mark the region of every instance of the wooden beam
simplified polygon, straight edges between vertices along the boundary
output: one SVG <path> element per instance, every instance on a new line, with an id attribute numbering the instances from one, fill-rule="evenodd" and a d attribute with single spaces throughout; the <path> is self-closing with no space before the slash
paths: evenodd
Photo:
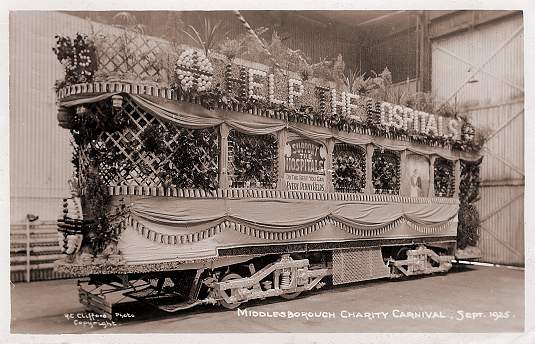
<path id="1" fill-rule="evenodd" d="M 431 48 L 431 42 L 429 32 L 429 26 L 430 22 L 429 17 L 429 12 L 423 11 L 418 14 L 417 19 L 417 89 L 418 92 L 431 92 L 431 84 L 432 66 L 431 57 L 432 53 Z"/>
<path id="2" fill-rule="evenodd" d="M 284 150 L 287 143 L 288 133 L 287 129 L 283 129 L 277 133 L 278 137 L 277 136 L 278 142 L 278 182 L 277 180 L 279 190 L 287 190 L 284 176 L 285 172 L 285 157 Z"/>
<path id="3" fill-rule="evenodd" d="M 373 194 L 374 193 L 373 186 L 373 173 L 372 169 L 373 161 L 374 145 L 370 143 L 366 147 L 366 180 L 365 193 L 369 194 Z"/>
<path id="4" fill-rule="evenodd" d="M 494 157 L 499 160 L 505 165 L 512 169 L 512 170 L 516 172 L 523 177 L 525 177 L 525 173 L 524 173 L 523 169 L 520 168 L 507 161 L 506 159 L 499 155 L 495 153 L 487 147 L 484 147 L 484 151 L 489 154 L 489 155 Z"/>
<path id="5" fill-rule="evenodd" d="M 334 192 L 333 177 L 332 179 L 333 171 L 333 159 L 334 143 L 335 145 L 334 139 L 330 138 L 326 141 L 327 156 L 325 160 L 325 165 L 324 170 L 325 168 L 326 184 L 326 191 L 329 192 Z"/>
<path id="6" fill-rule="evenodd" d="M 506 248 L 510 250 L 511 252 L 519 257 L 523 258 L 524 256 L 523 254 L 514 248 L 506 242 L 502 240 L 495 234 L 490 230 L 484 226 L 482 225 L 480 225 L 481 230 L 486 233 L 487 233 L 492 236 L 495 240 Z"/>
<path id="7" fill-rule="evenodd" d="M 219 188 L 224 189 L 228 188 L 229 184 L 228 183 L 228 142 L 229 128 L 226 123 L 222 123 L 219 128 L 220 149 L 219 162 Z"/>
<path id="8" fill-rule="evenodd" d="M 434 174 L 435 170 L 434 169 L 435 161 L 437 157 L 435 155 L 431 155 L 430 157 L 429 174 L 429 188 L 427 197 L 435 197 L 434 180 Z"/>
<path id="9" fill-rule="evenodd" d="M 401 153 L 400 158 L 400 176 L 409 176 L 410 175 L 410 171 L 408 169 L 407 150 L 403 150 Z M 404 196 L 410 196 L 410 178 L 405 178 L 401 178 L 400 186 L 399 195 Z"/>
<path id="10" fill-rule="evenodd" d="M 481 224 L 485 222 L 512 204 L 517 200 L 523 197 L 524 196 L 524 192 L 520 193 L 514 197 L 508 200 L 499 206 L 483 216 L 480 217 L 480 220 Z"/>
<path id="11" fill-rule="evenodd" d="M 430 26 L 430 38 L 434 39 L 473 28 L 480 25 L 508 16 L 523 13 L 520 11 L 504 11 L 488 10 L 484 11 L 478 10 L 465 10 L 463 11 L 456 11 L 447 15 L 438 17 L 433 19 Z"/>
<path id="12" fill-rule="evenodd" d="M 388 18 L 402 14 L 406 12 L 405 10 L 401 10 L 393 12 L 377 17 L 376 17 L 360 23 L 356 25 L 356 27 L 360 27 L 374 23 L 378 22 L 379 21 L 383 21 Z"/>
<path id="13" fill-rule="evenodd" d="M 502 178 L 504 179 L 482 180 L 480 183 L 480 188 L 491 187 L 500 187 L 507 186 L 520 187 L 525 185 L 525 178 Z"/>
<path id="14" fill-rule="evenodd" d="M 461 170 L 461 162 L 460 160 L 456 160 L 454 163 L 454 193 L 453 197 L 458 198 L 460 193 Z"/>

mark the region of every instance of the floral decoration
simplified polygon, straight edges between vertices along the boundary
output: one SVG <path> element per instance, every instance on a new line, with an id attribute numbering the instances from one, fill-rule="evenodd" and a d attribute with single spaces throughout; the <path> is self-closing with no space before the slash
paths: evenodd
<path id="1" fill-rule="evenodd" d="M 218 174 L 217 163 L 211 163 L 218 158 L 218 146 L 213 144 L 217 141 L 217 131 L 212 128 L 189 130 L 173 124 L 154 124 L 145 128 L 141 135 L 143 145 L 137 149 L 143 154 L 150 153 L 155 155 L 160 162 L 157 167 L 158 177 L 164 183 L 165 187 L 194 188 L 212 190 L 218 188 Z"/>
<path id="2" fill-rule="evenodd" d="M 205 91 L 210 89 L 211 87 L 213 68 L 209 60 L 202 54 L 192 49 L 186 49 L 179 57 L 175 65 L 175 72 L 183 90 L 188 90 L 193 88 L 198 91 Z"/>
<path id="3" fill-rule="evenodd" d="M 248 135 L 232 130 L 229 132 L 229 176 L 232 182 L 232 187 L 252 187 L 275 188 L 277 180 L 277 164 L 278 148 L 277 141 L 274 135 Z"/>
<path id="4" fill-rule="evenodd" d="M 325 61 L 311 65 L 300 51 L 294 51 L 285 47 L 277 33 L 273 32 L 271 43 L 265 42 L 268 49 L 282 67 L 301 75 L 300 80 L 284 71 L 278 74 L 271 72 L 250 78 L 249 67 L 238 66 L 238 76 L 233 75 L 231 61 L 238 56 L 270 65 L 269 59 L 261 59 L 265 52 L 246 36 L 232 40 L 227 38 L 219 48 L 226 56 L 227 66 L 221 68 L 221 75 L 215 80 L 213 64 L 221 58 L 212 54 L 209 59 L 201 52 L 191 49 L 183 50 L 177 61 L 173 50 L 168 51 L 166 56 L 160 56 L 150 69 L 155 71 L 154 80 L 160 82 L 165 79 L 162 75 L 169 75 L 169 86 L 191 95 L 191 100 L 209 108 L 221 107 L 240 111 L 254 108 L 261 111 L 274 110 L 287 114 L 290 121 L 328 126 L 340 130 L 409 141 L 421 144 L 440 146 L 465 151 L 478 151 L 482 146 L 485 138 L 468 125 L 456 135 L 450 133 L 448 124 L 438 116 L 424 116 L 420 112 L 433 110 L 426 97 L 398 97 L 403 106 L 393 104 L 391 113 L 382 116 L 387 120 L 376 122 L 376 105 L 372 111 L 365 104 L 370 97 L 394 102 L 390 89 L 391 73 L 386 68 L 382 73 L 354 71 L 350 76 L 344 74 L 345 64 L 341 55 L 334 61 Z M 72 84 L 91 80 L 96 71 L 96 56 L 94 46 L 85 50 L 82 54 L 95 55 L 88 67 L 85 57 L 76 61 L 80 68 L 87 68 L 83 74 L 81 70 L 67 72 L 65 82 L 57 85 Z M 68 52 L 69 42 L 63 39 L 57 56 L 70 56 L 59 51 Z M 124 63 L 146 65 L 150 59 L 126 59 Z M 332 83 L 327 87 L 326 79 L 341 87 L 335 98 L 331 92 Z M 130 46 L 129 51 L 135 51 L 135 40 L 123 40 Z M 84 42 L 91 46 L 91 39 L 80 36 L 75 41 Z M 280 78 L 286 78 L 288 87 L 281 87 Z M 207 51 L 216 51 L 214 44 Z M 441 106 L 442 116 L 447 106 Z M 321 82 L 316 76 L 327 78 Z M 176 60 L 175 64 L 163 62 Z M 315 73 L 323 68 L 325 73 Z M 72 41 L 71 46 L 81 45 Z M 117 66 L 118 71 L 125 66 Z M 382 102 L 371 100 L 377 104 Z M 407 108 L 412 105 L 414 109 Z M 456 117 L 450 116 L 448 120 Z"/>
<path id="5" fill-rule="evenodd" d="M 355 147 L 345 147 L 346 145 L 342 143 L 343 148 L 339 149 L 335 146 L 333 162 L 333 184 L 336 191 L 343 192 L 363 192 L 366 182 L 366 161 L 364 149 L 360 149 Z"/>
<path id="6" fill-rule="evenodd" d="M 56 86 L 62 87 L 65 84 L 72 84 L 90 82 L 93 80 L 97 67 L 97 61 L 95 45 L 92 40 L 87 37 L 89 36 L 77 33 L 74 39 L 68 36 L 55 35 L 56 42 L 56 46 L 52 49 L 60 63 L 64 64 L 65 72 L 65 81 Z"/>
<path id="7" fill-rule="evenodd" d="M 380 193 L 399 194 L 400 182 L 400 158 L 399 154 L 393 151 L 384 150 L 380 149 L 376 149 L 373 154 L 372 159 L 372 181 L 375 193 Z"/>
<path id="8" fill-rule="evenodd" d="M 458 217 L 459 220 L 457 234 L 458 232 L 457 240 L 458 248 L 463 249 L 468 246 L 476 246 L 478 242 L 480 234 L 481 222 L 478 210 L 475 204 L 480 198 L 479 193 L 480 175 L 479 177 L 481 160 L 474 162 L 461 161 L 461 175 L 459 195 L 460 207 Z"/>
<path id="9" fill-rule="evenodd" d="M 455 181 L 453 161 L 448 160 L 443 158 L 436 158 L 434 165 L 434 185 L 435 195 L 441 197 L 453 197 Z"/>

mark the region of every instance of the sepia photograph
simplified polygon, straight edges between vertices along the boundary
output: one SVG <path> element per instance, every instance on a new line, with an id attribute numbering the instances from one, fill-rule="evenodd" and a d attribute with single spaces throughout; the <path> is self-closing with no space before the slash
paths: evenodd
<path id="1" fill-rule="evenodd" d="M 515 334 L 520 343 L 528 343 L 526 279 L 524 116 L 524 9 L 509 9 L 293 9 L 99 9 L 86 6 L 81 10 L 9 10 L 9 29 L 9 151 L 9 253 L 9 332 L 13 335 L 209 334 L 286 333 L 361 334 L 386 333 Z"/>

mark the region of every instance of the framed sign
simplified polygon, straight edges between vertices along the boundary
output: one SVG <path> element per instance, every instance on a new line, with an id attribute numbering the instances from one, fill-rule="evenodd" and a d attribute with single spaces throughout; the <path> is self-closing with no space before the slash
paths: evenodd
<path id="1" fill-rule="evenodd" d="M 403 193 L 406 195 L 413 197 L 427 197 L 429 190 L 430 177 L 429 174 L 429 160 L 424 156 L 416 154 L 407 154 L 407 160 L 406 164 L 407 168 L 405 178 L 409 178 L 408 183 L 405 183 L 406 187 Z"/>
<path id="2" fill-rule="evenodd" d="M 307 191 L 324 192 L 326 189 L 325 164 L 325 160 L 327 153 L 326 146 L 307 139 L 295 139 L 287 143 L 284 150 L 285 156 L 285 171 L 284 178 L 287 189 L 291 191 Z"/>

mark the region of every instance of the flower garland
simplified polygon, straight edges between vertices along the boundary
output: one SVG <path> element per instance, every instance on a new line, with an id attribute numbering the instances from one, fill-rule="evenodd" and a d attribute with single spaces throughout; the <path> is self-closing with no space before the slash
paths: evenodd
<path id="1" fill-rule="evenodd" d="M 93 41 L 89 39 L 87 35 L 82 35 L 78 33 L 74 39 L 68 36 L 55 35 L 56 42 L 56 46 L 52 49 L 60 63 L 64 65 L 65 73 L 65 81 L 57 83 L 57 87 L 62 87 L 67 84 L 71 84 L 92 82 L 97 68 L 97 62 L 96 49 Z"/>

